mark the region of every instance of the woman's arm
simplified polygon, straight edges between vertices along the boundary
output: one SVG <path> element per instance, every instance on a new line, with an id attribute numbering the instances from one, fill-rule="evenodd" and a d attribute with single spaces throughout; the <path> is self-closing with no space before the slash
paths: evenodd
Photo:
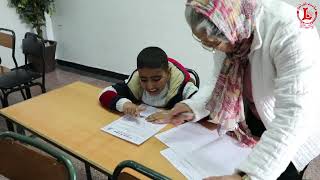
<path id="1" fill-rule="evenodd" d="M 317 71 L 320 71 L 319 66 L 314 65 L 317 60 L 317 51 L 319 51 L 319 38 L 316 30 L 306 29 L 301 29 L 286 27 L 285 29 L 275 34 L 270 47 L 271 54 L 276 71 L 276 78 L 274 81 L 275 88 L 274 92 L 275 96 L 275 102 L 274 113 L 275 117 L 268 128 L 263 134 L 260 140 L 248 157 L 239 167 L 239 170 L 247 173 L 251 179 L 272 180 L 277 178 L 286 168 L 293 159 L 298 149 L 306 140 L 312 132 L 312 126 L 315 125 L 312 117 L 313 111 L 312 102 L 318 103 L 319 99 L 314 99 L 315 83 L 315 78 L 319 78 Z"/>
<path id="2" fill-rule="evenodd" d="M 197 93 L 195 94 L 189 99 L 182 101 L 182 103 L 186 104 L 191 109 L 195 116 L 194 117 L 193 121 L 197 121 L 209 115 L 209 112 L 205 107 L 207 103 L 210 98 L 216 82 L 218 75 L 219 75 L 221 66 L 225 56 L 222 52 L 216 52 L 213 57 L 212 64 L 213 64 L 211 70 L 206 74 L 208 74 L 207 79 L 209 80 L 205 81 L 207 82 L 201 81 L 201 85 Z"/>

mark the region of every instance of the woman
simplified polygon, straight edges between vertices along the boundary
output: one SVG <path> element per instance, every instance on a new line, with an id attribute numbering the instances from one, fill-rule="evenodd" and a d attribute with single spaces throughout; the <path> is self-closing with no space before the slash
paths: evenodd
<path id="1" fill-rule="evenodd" d="M 180 124 L 187 120 L 196 121 L 210 114 L 211 121 L 219 125 L 219 133 L 232 132 L 242 144 L 254 146 L 252 152 L 248 157 L 237 169 L 237 174 L 219 177 L 211 177 L 207 179 L 224 179 L 229 180 L 252 179 L 271 180 L 278 179 L 301 179 L 305 168 L 310 161 L 320 154 L 320 140 L 319 121 L 316 107 L 320 99 L 317 93 L 319 88 L 314 81 L 319 75 L 320 69 L 318 65 L 319 38 L 316 29 L 306 29 L 301 27 L 296 16 L 296 9 L 281 1 L 275 0 L 260 1 L 256 0 L 188 0 L 185 12 L 187 21 L 191 28 L 194 37 L 207 49 L 217 51 L 214 55 L 214 66 L 218 69 L 216 84 L 213 80 L 208 86 L 203 87 L 190 99 L 177 104 L 170 113 L 168 119 L 175 124 Z M 262 136 L 256 145 L 250 135 Z M 192 112 L 194 116 L 183 116 Z M 244 109 L 248 106 L 245 117 Z"/>

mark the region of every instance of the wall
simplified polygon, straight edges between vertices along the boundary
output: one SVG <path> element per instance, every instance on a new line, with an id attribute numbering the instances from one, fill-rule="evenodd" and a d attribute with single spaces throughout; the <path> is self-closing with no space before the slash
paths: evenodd
<path id="1" fill-rule="evenodd" d="M 210 68 L 212 57 L 210 53 L 202 49 L 198 42 L 192 39 L 190 30 L 185 21 L 184 14 L 184 6 L 185 0 L 142 0 L 138 1 L 126 0 L 97 0 L 93 1 L 81 0 L 56 0 L 56 11 L 52 17 L 48 18 L 47 27 L 47 38 L 58 40 L 57 58 L 87 66 L 99 68 L 124 74 L 129 74 L 135 67 L 136 57 L 140 50 L 148 46 L 157 46 L 161 47 L 166 51 L 168 55 L 179 60 L 188 67 L 193 68 L 198 72 L 202 81 L 206 81 L 208 77 L 207 73 Z M 0 27 L 4 27 L 14 29 L 17 34 L 17 58 L 21 63 L 23 59 L 20 46 L 23 36 L 30 28 L 21 22 L 14 8 L 7 7 L 7 0 L 0 0 Z M 11 61 L 4 60 L 4 55 L 9 54 L 0 49 L 0 53 L 3 58 L 3 64 L 12 67 Z M 300 3 L 300 0 L 284 0 L 296 7 Z M 320 3 L 315 0 L 309 1 L 319 8 Z M 319 17 L 316 24 L 320 31 Z"/>
<path id="2" fill-rule="evenodd" d="M 164 49 L 168 55 L 179 60 L 188 67 L 193 68 L 200 74 L 200 77 L 205 77 L 209 67 L 208 65 L 212 58 L 211 53 L 203 50 L 196 41 L 192 39 L 190 31 L 184 17 L 184 0 L 142 0 L 138 1 L 126 0 L 121 1 L 115 0 L 98 0 L 94 1 L 78 0 L 56 0 L 56 13 L 52 18 L 54 35 L 58 43 L 58 58 L 85 65 L 104 69 L 124 74 L 129 74 L 135 69 L 136 61 L 136 57 L 139 51 L 148 46 L 158 46 Z"/>
<path id="3" fill-rule="evenodd" d="M 192 39 L 190 30 L 185 21 L 184 14 L 184 6 L 185 0 L 142 0 L 138 1 L 126 0 L 119 1 L 117 0 L 98 0 L 94 1 L 78 0 L 56 0 L 57 11 L 53 18 L 53 30 L 55 37 L 58 42 L 58 58 L 85 65 L 99 68 L 124 74 L 128 74 L 135 68 L 136 57 L 140 50 L 147 46 L 158 46 L 164 49 L 168 55 L 179 60 L 188 67 L 194 68 L 200 75 L 201 81 L 206 81 L 208 76 L 207 72 L 210 67 L 212 59 L 210 52 L 203 51 L 199 44 Z M 285 0 L 289 3 L 296 7 L 300 1 Z M 313 0 L 312 3 L 319 6 L 319 3 Z"/>
<path id="4" fill-rule="evenodd" d="M 0 0 L 0 27 L 14 30 L 16 35 L 16 58 L 18 62 L 19 66 L 24 64 L 24 56 L 21 49 L 21 45 L 25 32 L 30 31 L 31 28 L 24 23 L 23 24 L 19 18 L 19 16 L 16 12 L 15 8 L 8 7 L 8 1 L 6 0 Z M 15 66 L 11 57 L 11 53 L 10 49 L 1 47 L 0 50 L 0 56 L 2 59 L 2 65 L 6 66 L 7 67 L 12 68 Z"/>

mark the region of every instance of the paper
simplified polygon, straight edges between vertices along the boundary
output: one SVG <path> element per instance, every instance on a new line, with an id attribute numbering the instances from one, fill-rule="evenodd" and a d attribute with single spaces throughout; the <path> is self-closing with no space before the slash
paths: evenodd
<path id="1" fill-rule="evenodd" d="M 143 104 L 139 106 L 146 108 L 145 109 L 145 110 L 141 112 L 140 111 L 140 116 L 145 118 L 152 114 L 156 112 L 161 111 L 160 109 L 150 106 Z"/>
<path id="2" fill-rule="evenodd" d="M 241 147 L 237 141 L 226 135 L 222 136 L 218 136 L 217 130 L 209 130 L 196 123 L 188 123 L 157 135 L 156 137 L 166 144 L 169 148 L 160 153 L 185 176 L 189 179 L 202 179 L 206 177 L 228 175 L 233 174 L 235 170 L 239 165 L 248 155 L 251 151 L 251 148 L 247 148 Z"/>
<path id="3" fill-rule="evenodd" d="M 189 180 L 198 180 L 203 179 L 200 174 L 196 172 L 194 167 L 185 159 L 181 157 L 175 152 L 170 148 L 169 148 L 160 152 L 165 158 Z"/>
<path id="4" fill-rule="evenodd" d="M 161 129 L 167 125 L 163 124 L 155 124 L 145 121 L 145 117 L 157 111 L 159 109 L 148 106 L 145 112 L 141 113 L 140 112 L 140 117 L 135 118 L 128 115 L 123 116 L 117 120 L 116 120 L 102 128 L 100 129 L 115 136 L 120 138 L 138 145 L 142 144 L 145 141 L 161 130 Z"/>
<path id="5" fill-rule="evenodd" d="M 237 141 L 226 135 L 216 140 L 190 153 L 184 157 L 189 163 L 195 165 L 195 171 L 199 173 L 203 178 L 211 176 L 218 176 L 229 175 L 233 174 L 235 170 L 240 164 L 248 155 L 251 151 L 251 148 L 241 147 Z"/>
<path id="6" fill-rule="evenodd" d="M 177 152 L 181 152 L 185 153 L 190 152 L 203 146 L 209 143 L 218 138 L 219 138 L 217 131 L 210 130 L 202 126 L 201 124 L 197 123 L 190 122 L 181 125 L 169 130 L 156 135 L 156 139 L 157 138 L 166 145 L 172 149 Z"/>

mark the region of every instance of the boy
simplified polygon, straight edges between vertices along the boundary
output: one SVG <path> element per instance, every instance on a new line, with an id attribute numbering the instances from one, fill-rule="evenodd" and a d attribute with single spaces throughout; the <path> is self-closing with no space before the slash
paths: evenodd
<path id="1" fill-rule="evenodd" d="M 137 70 L 133 72 L 133 73 L 126 83 L 118 83 L 112 86 L 105 88 L 101 93 L 99 100 L 102 106 L 109 109 L 118 111 L 133 116 L 137 116 L 143 109 L 136 104 L 143 103 L 156 107 L 167 108 L 172 108 L 176 103 L 189 98 L 199 90 L 192 81 L 189 74 L 183 66 L 173 59 L 167 57 L 166 53 L 161 49 L 157 47 L 147 47 L 140 52 L 137 58 Z"/>

